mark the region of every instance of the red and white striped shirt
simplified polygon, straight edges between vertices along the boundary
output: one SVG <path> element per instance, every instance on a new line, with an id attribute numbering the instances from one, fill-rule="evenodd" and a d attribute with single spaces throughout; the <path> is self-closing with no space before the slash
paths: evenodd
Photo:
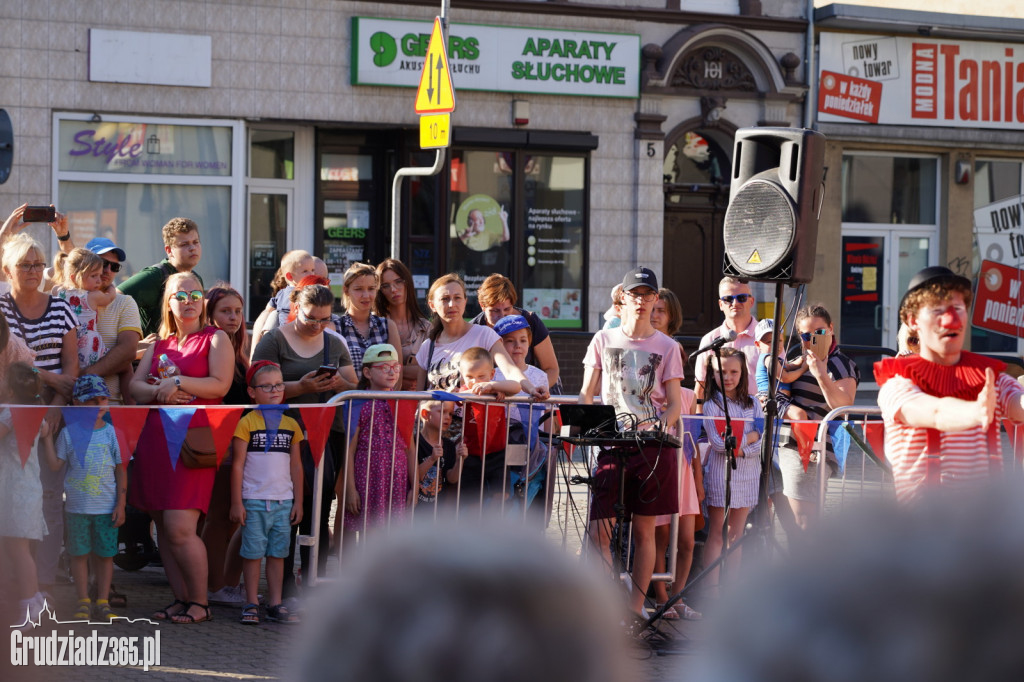
<path id="1" fill-rule="evenodd" d="M 895 415 L 904 405 L 925 394 L 912 380 L 903 376 L 894 376 L 882 385 L 878 397 L 878 405 L 882 410 L 885 427 L 885 452 L 892 466 L 897 497 L 902 503 L 919 498 L 927 483 L 929 458 L 937 454 L 939 483 L 944 486 L 962 487 L 990 478 L 993 468 L 997 471 L 1001 468 L 1002 456 L 998 449 L 990 453 L 988 432 L 979 426 L 959 432 L 937 432 L 938 453 L 929 452 L 929 432 L 934 430 L 909 426 L 895 419 Z M 1000 373 L 996 379 L 997 401 L 995 413 L 995 424 L 999 424 L 1011 402 L 1021 400 L 1024 388 L 1009 375 Z"/>

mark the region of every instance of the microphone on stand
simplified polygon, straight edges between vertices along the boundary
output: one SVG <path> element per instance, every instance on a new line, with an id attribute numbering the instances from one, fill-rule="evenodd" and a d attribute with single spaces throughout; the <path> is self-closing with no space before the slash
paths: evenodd
<path id="1" fill-rule="evenodd" d="M 737 338 L 737 333 L 733 330 L 729 330 L 725 335 L 717 339 L 705 346 L 699 349 L 690 355 L 690 359 L 705 352 L 721 348 L 724 345 L 733 341 Z"/>

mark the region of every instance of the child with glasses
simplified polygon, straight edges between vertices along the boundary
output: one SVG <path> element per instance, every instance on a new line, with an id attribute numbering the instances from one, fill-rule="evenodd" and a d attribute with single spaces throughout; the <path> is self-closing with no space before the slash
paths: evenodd
<path id="1" fill-rule="evenodd" d="M 255 409 L 244 415 L 237 425 L 232 443 L 231 509 L 230 519 L 242 525 L 241 551 L 246 598 L 241 617 L 242 624 L 259 624 L 260 618 L 257 592 L 261 559 L 266 558 L 267 599 L 267 619 L 274 622 L 295 623 L 300 619 L 282 604 L 284 561 L 290 551 L 291 527 L 301 522 L 303 490 L 299 443 L 303 440 L 302 431 L 295 420 L 279 411 Z M 249 397 L 258 405 L 280 405 L 284 396 L 284 383 L 280 365 L 262 359 L 252 364 L 246 374 Z M 275 418 L 280 419 L 276 429 L 272 426 Z"/>
<path id="2" fill-rule="evenodd" d="M 351 437 L 345 469 L 344 498 L 345 513 L 344 526 L 347 532 L 365 532 L 370 527 L 381 526 L 404 517 L 406 508 L 412 505 L 412 491 L 416 485 L 417 456 L 412 446 L 399 431 L 395 411 L 387 400 L 371 399 L 362 406 L 355 431 Z M 391 344 L 373 344 L 363 354 L 362 376 L 357 389 L 373 391 L 392 391 L 401 379 L 402 364 L 397 350 Z"/>

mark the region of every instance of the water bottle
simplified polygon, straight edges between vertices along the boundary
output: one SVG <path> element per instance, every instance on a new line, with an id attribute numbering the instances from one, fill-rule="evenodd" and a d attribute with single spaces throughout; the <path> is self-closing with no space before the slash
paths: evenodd
<path id="1" fill-rule="evenodd" d="M 170 360 L 167 354 L 160 354 L 158 361 L 157 371 L 159 379 L 162 379 L 181 375 L 180 369 L 174 362 Z"/>

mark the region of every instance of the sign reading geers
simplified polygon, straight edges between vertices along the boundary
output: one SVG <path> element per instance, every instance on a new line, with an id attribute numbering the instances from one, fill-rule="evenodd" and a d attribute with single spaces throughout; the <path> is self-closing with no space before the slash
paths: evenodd
<path id="1" fill-rule="evenodd" d="M 834 33 L 821 33 L 820 38 L 820 73 L 819 120 L 826 122 L 864 121 L 885 124 L 1019 129 L 1024 122 L 1024 46 L 1018 44 Z M 876 84 L 879 99 L 875 121 L 865 117 L 869 105 L 836 90 L 841 82 L 837 75 Z M 831 85 L 829 101 L 825 98 L 826 85 Z"/>
<path id="2" fill-rule="evenodd" d="M 1024 328 L 1024 298 L 1021 294 L 1021 284 L 1024 279 L 1024 271 L 1019 269 L 983 259 L 980 272 L 973 309 L 972 326 L 1015 337 L 1020 337 Z"/>

